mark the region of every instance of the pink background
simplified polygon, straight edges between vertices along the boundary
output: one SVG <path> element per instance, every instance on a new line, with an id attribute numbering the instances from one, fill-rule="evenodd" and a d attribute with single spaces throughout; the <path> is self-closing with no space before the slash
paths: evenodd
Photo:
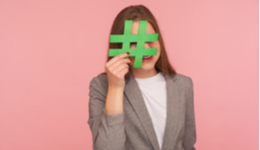
<path id="1" fill-rule="evenodd" d="M 259 81 L 258 64 L 259 48 L 258 0 L 206 0 L 188 1 L 172 0 L 151 2 L 147 0 L 82 1 L 55 0 L 37 1 L 32 0 L 14 1 L 1 0 L 0 5 L 0 117 L 0 150 L 92 150 L 92 139 L 91 132 L 87 123 L 88 118 L 89 84 L 92 78 L 104 70 L 110 29 L 115 16 L 126 6 L 138 4 L 143 4 L 151 10 L 159 24 L 171 64 L 176 68 L 177 72 L 192 77 L 194 84 L 194 95 L 197 132 L 197 141 L 196 145 L 197 150 L 258 150 L 259 117 L 258 110 L 259 103 L 258 86 Z"/>

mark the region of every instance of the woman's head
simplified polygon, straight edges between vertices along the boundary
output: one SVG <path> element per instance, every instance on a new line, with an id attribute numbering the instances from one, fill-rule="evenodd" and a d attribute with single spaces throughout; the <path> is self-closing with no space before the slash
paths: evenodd
<path id="1" fill-rule="evenodd" d="M 132 34 L 136 34 L 138 33 L 139 21 L 142 20 L 146 20 L 148 21 L 147 25 L 147 29 L 146 33 L 158 33 L 158 41 L 148 42 L 145 43 L 145 48 L 157 48 L 157 55 L 153 56 L 152 60 L 151 60 L 147 62 L 142 62 L 142 67 L 140 68 L 133 68 L 134 59 L 136 58 L 132 57 L 128 57 L 133 60 L 129 68 L 131 69 L 128 71 L 132 72 L 136 70 L 147 70 L 154 69 L 158 72 L 161 71 L 168 75 L 173 76 L 176 74 L 175 70 L 173 69 L 168 60 L 162 37 L 156 20 L 152 13 L 151 13 L 149 9 L 142 5 L 137 5 L 135 6 L 131 6 L 127 7 L 120 12 L 119 13 L 116 17 L 113 23 L 110 34 L 123 34 L 124 30 L 124 26 L 125 20 L 133 20 L 132 33 Z M 122 48 L 122 43 L 109 43 L 109 49 L 114 48 Z M 137 43 L 131 43 L 130 48 L 135 48 L 135 44 Z M 125 77 L 126 80 L 129 76 L 129 73 L 127 73 Z M 108 61 L 113 58 L 108 56 L 107 61 L 108 63 Z"/>
<path id="2" fill-rule="evenodd" d="M 161 53 L 160 46 L 161 48 L 160 43 L 159 41 L 152 41 L 150 42 L 145 42 L 144 44 L 144 48 L 156 48 L 157 50 L 157 51 L 156 55 L 147 55 L 143 57 L 141 68 L 133 68 L 133 67 L 136 62 L 136 61 L 135 57 L 131 56 L 128 58 L 132 60 L 133 61 L 129 64 L 130 66 L 130 70 L 137 78 L 150 77 L 155 75 L 156 73 L 157 75 L 158 70 L 156 70 L 155 65 L 158 60 L 160 57 L 160 51 Z M 132 28 L 132 33 L 130 34 L 138 34 L 140 25 L 139 21 L 133 21 Z M 154 28 L 150 22 L 148 22 L 146 26 L 146 34 L 150 34 L 157 33 L 154 29 Z M 130 43 L 130 49 L 135 49 L 137 47 L 137 43 L 132 43 Z M 149 60 L 147 57 L 149 57 L 150 56 Z M 142 44 L 140 43 L 138 43 L 138 44 Z M 131 54 L 131 50 L 130 51 Z"/>

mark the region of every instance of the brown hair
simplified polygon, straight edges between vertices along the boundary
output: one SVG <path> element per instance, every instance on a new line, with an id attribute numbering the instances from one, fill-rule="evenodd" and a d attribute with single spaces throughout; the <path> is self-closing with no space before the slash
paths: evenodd
<path id="1" fill-rule="evenodd" d="M 176 75 L 176 72 L 171 65 L 168 60 L 168 59 L 164 44 L 157 22 L 155 18 L 148 8 L 142 5 L 134 5 L 136 6 L 131 6 L 127 7 L 120 12 L 116 17 L 113 23 L 110 34 L 123 34 L 124 28 L 124 24 L 125 20 L 132 20 L 136 21 L 143 20 L 147 20 L 153 27 L 156 33 L 158 33 L 158 38 L 160 45 L 161 49 L 161 53 L 159 58 L 155 65 L 155 68 L 158 72 L 161 71 L 167 75 L 172 77 Z M 109 49 L 112 48 L 122 48 L 122 43 L 109 43 Z M 129 73 L 131 70 L 129 66 L 129 71 L 125 76 L 125 80 L 129 78 L 130 73 Z M 111 59 L 114 57 L 109 57 L 107 52 L 107 62 Z M 106 74 L 106 72 L 105 72 L 104 72 L 99 75 Z"/>

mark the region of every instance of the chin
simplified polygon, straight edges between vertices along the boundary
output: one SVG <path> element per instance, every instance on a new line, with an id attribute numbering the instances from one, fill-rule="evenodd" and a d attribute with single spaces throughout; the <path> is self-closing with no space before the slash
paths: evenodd
<path id="1" fill-rule="evenodd" d="M 142 64 L 142 65 L 141 69 L 146 70 L 150 70 L 154 68 L 155 67 L 154 64 Z"/>
<path id="2" fill-rule="evenodd" d="M 142 64 L 141 68 L 131 68 L 133 69 L 137 70 L 135 69 L 140 70 L 138 69 L 147 70 L 151 70 L 155 68 L 155 64 L 157 60 L 156 58 L 156 61 L 153 60 L 149 62 L 142 62 Z M 130 65 L 133 67 L 134 64 Z"/>

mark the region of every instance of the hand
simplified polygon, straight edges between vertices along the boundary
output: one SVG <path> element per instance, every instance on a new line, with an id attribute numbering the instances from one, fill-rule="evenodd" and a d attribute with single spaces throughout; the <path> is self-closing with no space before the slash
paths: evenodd
<path id="1" fill-rule="evenodd" d="M 107 75 L 108 81 L 109 86 L 115 88 L 124 88 L 125 84 L 125 80 L 124 78 L 125 74 L 129 72 L 129 67 L 127 63 L 131 63 L 130 59 L 126 59 L 124 58 L 130 54 L 128 52 L 116 56 L 111 59 L 107 62 L 105 66 Z"/>

